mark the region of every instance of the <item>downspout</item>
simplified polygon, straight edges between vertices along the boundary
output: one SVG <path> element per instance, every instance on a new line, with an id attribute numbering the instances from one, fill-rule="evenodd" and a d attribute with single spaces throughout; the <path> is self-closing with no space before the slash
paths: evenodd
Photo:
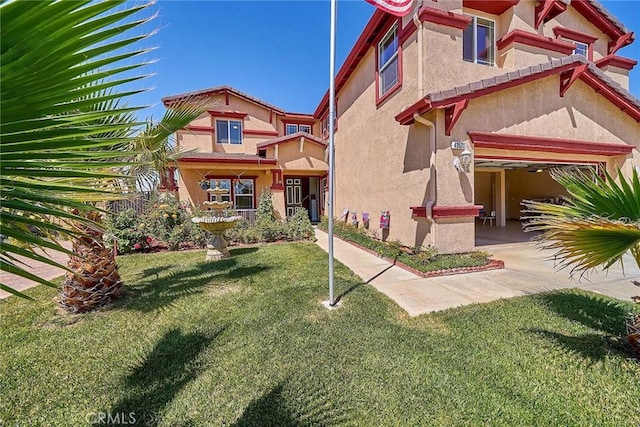
<path id="1" fill-rule="evenodd" d="M 430 165 L 429 164 L 431 178 L 429 182 L 429 193 L 431 197 L 426 203 L 427 219 L 433 223 L 432 208 L 436 201 L 436 169 L 435 171 L 436 163 L 436 159 L 437 151 L 435 143 L 435 123 L 426 119 L 417 113 L 414 113 L 413 117 L 415 122 L 425 125 L 429 128 L 429 142 L 431 150 Z M 434 234 L 434 243 L 435 241 L 435 232 Z"/>
<path id="2" fill-rule="evenodd" d="M 417 80 L 418 88 L 418 95 L 421 100 L 424 96 L 424 81 L 423 58 L 423 41 L 424 33 L 423 35 L 424 28 L 422 23 L 420 20 L 418 12 L 422 2 L 420 2 L 416 7 L 416 11 L 413 16 L 413 21 L 417 28 L 418 60 L 418 82 Z"/>

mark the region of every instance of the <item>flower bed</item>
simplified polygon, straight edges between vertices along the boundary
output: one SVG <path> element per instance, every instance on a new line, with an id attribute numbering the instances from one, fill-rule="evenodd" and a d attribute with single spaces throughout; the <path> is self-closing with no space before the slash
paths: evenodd
<path id="1" fill-rule="evenodd" d="M 379 256 L 396 265 L 422 277 L 431 277 L 476 272 L 504 268 L 504 261 L 490 259 L 489 253 L 481 252 L 475 252 L 459 254 L 438 254 L 436 249 L 432 247 L 424 248 L 409 248 L 397 242 L 386 242 L 376 239 L 369 235 L 363 230 L 341 222 L 334 222 L 334 235 L 339 238 L 375 255 Z M 327 222 L 324 218 L 318 228 L 327 231 Z"/>

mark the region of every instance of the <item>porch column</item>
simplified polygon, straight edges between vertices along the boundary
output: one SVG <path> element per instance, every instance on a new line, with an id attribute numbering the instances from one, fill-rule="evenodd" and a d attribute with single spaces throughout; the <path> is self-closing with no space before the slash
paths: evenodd
<path id="1" fill-rule="evenodd" d="M 496 225 L 502 227 L 506 227 L 506 179 L 505 181 L 506 174 L 505 169 L 501 169 L 496 175 L 495 186 L 496 184 L 496 190 L 494 196 L 495 197 L 494 206 L 496 206 Z"/>

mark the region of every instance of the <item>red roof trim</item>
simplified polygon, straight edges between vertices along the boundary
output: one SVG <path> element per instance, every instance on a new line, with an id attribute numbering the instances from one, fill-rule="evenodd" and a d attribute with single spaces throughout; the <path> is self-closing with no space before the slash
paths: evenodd
<path id="1" fill-rule="evenodd" d="M 434 206 L 432 209 L 432 215 L 433 219 L 444 218 L 475 217 L 479 215 L 479 211 L 483 209 L 483 205 L 467 205 L 465 206 Z"/>
<path id="2" fill-rule="evenodd" d="M 619 28 L 605 15 L 599 10 L 588 0 L 574 0 L 570 4 L 590 22 L 610 37 L 611 39 L 616 40 L 625 33 Z"/>
<path id="3" fill-rule="evenodd" d="M 612 88 L 604 83 L 598 78 L 589 72 L 582 74 L 581 79 L 596 91 L 606 98 L 612 103 L 640 123 L 640 108 L 622 96 Z"/>
<path id="4" fill-rule="evenodd" d="M 413 117 L 414 113 L 423 114 L 436 108 L 444 108 L 455 104 L 466 99 L 474 99 L 503 90 L 543 78 L 570 70 L 582 64 L 581 62 L 574 62 L 567 65 L 555 68 L 535 74 L 531 74 L 521 78 L 472 92 L 443 100 L 434 102 L 425 97 L 407 108 L 403 111 L 394 117 L 402 125 L 408 125 L 413 123 Z"/>
<path id="5" fill-rule="evenodd" d="M 197 132 L 209 132 L 213 133 L 214 132 L 214 128 L 209 126 L 205 126 L 187 125 L 182 130 L 192 131 Z"/>
<path id="6" fill-rule="evenodd" d="M 567 4 L 562 0 L 541 0 L 539 4 L 535 8 L 535 23 L 534 25 L 535 29 L 538 29 L 542 23 L 550 20 L 567 10 Z"/>
<path id="7" fill-rule="evenodd" d="M 381 28 L 390 24 L 396 18 L 376 8 L 372 16 L 341 67 L 336 76 L 335 91 L 337 94 L 347 81 L 351 74 L 357 67 L 360 61 L 365 55 L 369 48 L 373 46 L 373 40 Z M 329 98 L 328 89 L 320 102 L 313 115 L 316 118 L 320 118 L 328 108 Z"/>
<path id="8" fill-rule="evenodd" d="M 471 17 L 426 6 L 420 8 L 418 15 L 421 22 L 428 22 L 451 27 L 463 30 L 467 27 L 472 20 Z"/>
<path id="9" fill-rule="evenodd" d="M 547 50 L 558 52 L 569 56 L 575 48 L 574 44 L 568 42 L 547 37 L 517 29 L 510 32 L 496 42 L 498 50 L 502 50 L 513 43 L 518 43 Z"/>
<path id="10" fill-rule="evenodd" d="M 486 148 L 525 151 L 531 151 L 552 153 L 575 154 L 590 155 L 613 156 L 626 155 L 631 153 L 634 147 L 631 145 L 619 143 L 608 143 L 565 139 L 502 134 L 472 131 L 468 133 L 476 148 Z"/>
<path id="11" fill-rule="evenodd" d="M 274 140 L 261 142 L 256 145 L 256 148 L 260 150 L 272 147 L 277 145 L 294 141 L 298 140 L 301 138 L 305 138 L 305 140 L 320 146 L 323 148 L 327 148 L 327 145 L 316 137 L 312 135 L 308 134 L 304 132 L 297 132 L 292 134 L 281 137 Z"/>
<path id="12" fill-rule="evenodd" d="M 598 68 L 602 68 L 608 66 L 616 67 L 624 69 L 629 70 L 633 69 L 638 62 L 632 59 L 618 56 L 614 54 L 605 57 L 595 62 L 595 64 Z"/>
<path id="13" fill-rule="evenodd" d="M 480 160 L 496 160 L 503 161 L 507 160 L 514 161 L 520 161 L 535 162 L 544 163 L 567 164 L 592 164 L 596 165 L 601 163 L 600 161 L 584 160 L 572 160 L 568 159 L 548 158 L 540 158 L 528 156 L 511 156 L 493 155 L 489 155 L 475 154 L 473 158 Z"/>
<path id="14" fill-rule="evenodd" d="M 273 137 L 274 136 L 278 136 L 278 132 L 277 131 L 265 130 L 254 130 L 244 129 L 243 131 L 243 135 L 254 136 L 269 136 Z"/>
<path id="15" fill-rule="evenodd" d="M 610 55 L 615 53 L 621 48 L 629 44 L 633 43 L 634 39 L 634 32 L 630 32 L 625 34 L 614 40 L 608 44 L 608 52 Z"/>
<path id="16" fill-rule="evenodd" d="M 273 165 L 277 164 L 277 160 L 273 159 L 255 158 L 257 159 L 247 159 L 227 157 L 206 158 L 198 157 L 183 157 L 179 159 L 178 158 L 178 162 L 209 163 L 213 163 L 218 164 L 223 163 L 246 164 L 255 164 L 259 165 L 263 164 L 268 165 Z"/>
<path id="17" fill-rule="evenodd" d="M 221 117 L 236 118 L 243 119 L 249 115 L 246 112 L 230 111 L 208 110 L 208 113 L 213 117 Z"/>
<path id="18" fill-rule="evenodd" d="M 564 37 L 576 41 L 588 44 L 595 42 L 599 38 L 596 36 L 594 36 L 573 30 L 562 27 L 557 26 L 552 29 L 556 37 Z"/>
<path id="19" fill-rule="evenodd" d="M 505 0 L 497 1 L 475 0 L 463 0 L 463 7 L 476 10 L 495 15 L 500 15 L 502 14 L 512 7 L 518 4 L 520 0 Z"/>

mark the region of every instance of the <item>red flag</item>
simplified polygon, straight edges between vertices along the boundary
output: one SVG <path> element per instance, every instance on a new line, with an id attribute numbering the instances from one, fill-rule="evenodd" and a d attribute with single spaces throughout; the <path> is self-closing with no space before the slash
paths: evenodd
<path id="1" fill-rule="evenodd" d="M 393 15 L 401 17 L 407 15 L 411 10 L 412 0 L 366 0 L 367 2 L 384 11 Z"/>

